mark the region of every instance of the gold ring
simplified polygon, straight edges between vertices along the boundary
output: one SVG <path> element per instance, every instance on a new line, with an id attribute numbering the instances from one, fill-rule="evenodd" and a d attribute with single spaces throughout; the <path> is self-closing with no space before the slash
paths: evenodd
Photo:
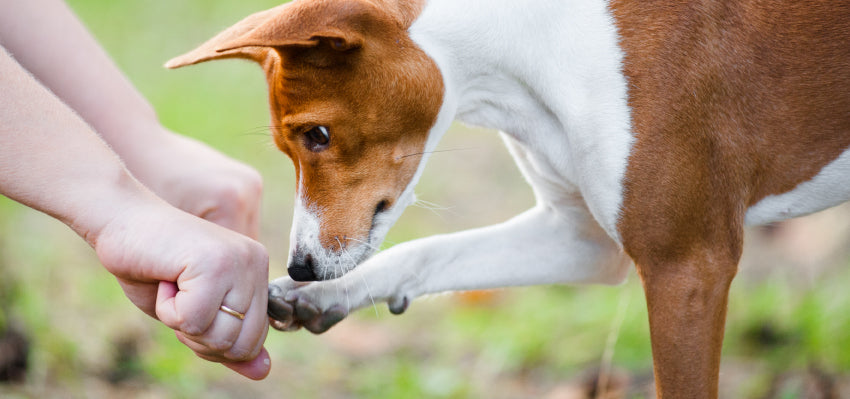
<path id="1" fill-rule="evenodd" d="M 245 314 L 239 312 L 224 305 L 220 305 L 220 310 L 241 320 L 244 320 L 245 316 Z"/>

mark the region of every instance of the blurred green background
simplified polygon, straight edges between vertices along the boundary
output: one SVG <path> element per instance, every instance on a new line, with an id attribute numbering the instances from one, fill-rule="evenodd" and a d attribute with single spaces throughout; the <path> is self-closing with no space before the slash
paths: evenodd
<path id="1" fill-rule="evenodd" d="M 274 366 L 268 380 L 251 382 L 216 364 L 199 360 L 175 339 L 171 331 L 138 311 L 125 297 L 113 277 L 102 269 L 87 244 L 58 222 L 0 196 L 0 332 L 0 362 L 15 351 L 14 334 L 23 335 L 30 344 L 24 381 L 0 383 L 0 397 L 17 398 L 530 398 L 594 398 L 600 374 L 609 381 L 606 397 L 652 397 L 649 339 L 643 295 L 634 272 L 622 287 L 535 287 L 419 299 L 404 316 L 391 316 L 383 305 L 360 311 L 324 335 L 271 332 L 267 342 Z M 723 397 L 785 398 L 850 397 L 850 213 L 847 207 L 750 232 L 739 278 L 734 282 L 727 325 L 721 388 Z M 258 67 L 246 61 L 221 61 L 168 72 L 161 65 L 250 13 L 277 5 L 279 1 L 163 0 L 125 1 L 72 0 L 70 4 L 133 82 L 152 101 L 165 125 L 202 141 L 261 170 L 266 187 L 261 241 L 270 249 L 272 278 L 284 274 L 293 196 L 292 165 L 284 155 L 275 150 L 265 127 L 269 124 L 265 81 Z M 418 237 L 499 222 L 532 206 L 531 192 L 514 167 L 495 132 L 456 126 L 445 138 L 440 149 L 464 149 L 435 154 L 416 192 L 431 205 L 410 208 L 388 236 L 387 246 Z"/>

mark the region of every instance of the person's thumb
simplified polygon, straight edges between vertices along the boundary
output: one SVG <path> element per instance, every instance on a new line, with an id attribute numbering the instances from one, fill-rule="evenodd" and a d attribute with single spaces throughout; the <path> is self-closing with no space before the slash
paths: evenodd
<path id="1" fill-rule="evenodd" d="M 180 322 L 176 308 L 176 295 L 179 290 L 176 283 L 168 281 L 160 281 L 157 292 L 156 301 L 156 316 L 161 322 L 170 328 L 177 330 L 179 330 Z"/>

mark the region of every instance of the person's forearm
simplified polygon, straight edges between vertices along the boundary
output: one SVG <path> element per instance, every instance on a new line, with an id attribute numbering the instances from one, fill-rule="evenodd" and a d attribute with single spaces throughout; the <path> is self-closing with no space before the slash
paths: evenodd
<path id="1" fill-rule="evenodd" d="M 93 245 L 99 230 L 126 207 L 143 203 L 155 204 L 159 201 L 131 176 L 118 158 L 98 136 L 78 116 L 51 93 L 43 87 L 0 46 L 0 143 L 0 193 L 63 221 Z"/>
<path id="2" fill-rule="evenodd" d="M 63 1 L 59 0 L 0 0 L 0 44 L 13 54 L 19 63 L 75 111 L 102 136 L 122 158 L 133 152 L 131 148 L 137 145 L 154 145 L 163 133 L 153 109 L 116 66 Z"/>
<path id="3" fill-rule="evenodd" d="M 120 158 L 135 178 L 163 199 L 180 209 L 252 237 L 258 234 L 258 212 L 262 180 L 255 171 L 202 144 L 173 133 L 160 124 L 152 107 L 118 69 L 62 0 L 0 0 L 0 46 L 6 47 L 22 67 L 27 70 L 92 127 Z"/>

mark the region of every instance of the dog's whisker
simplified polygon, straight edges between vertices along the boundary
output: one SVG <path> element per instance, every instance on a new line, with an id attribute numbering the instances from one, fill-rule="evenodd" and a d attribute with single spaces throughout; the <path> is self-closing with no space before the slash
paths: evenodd
<path id="1" fill-rule="evenodd" d="M 346 306 L 349 311 L 351 308 L 351 304 L 350 293 L 347 287 L 343 286 L 342 288 L 346 301 Z M 344 272 L 340 269 L 339 268 L 340 276 L 345 274 L 344 273 Z"/>
<path id="2" fill-rule="evenodd" d="M 341 298 L 343 297 L 342 290 L 339 283 L 335 283 L 336 289 L 336 298 Z M 336 265 L 333 270 L 333 279 L 336 280 L 339 278 L 339 269 L 338 265 Z"/>
<path id="3" fill-rule="evenodd" d="M 452 208 L 443 206 L 426 200 L 418 199 L 412 204 L 412 205 L 420 207 L 427 209 L 436 210 L 449 210 Z"/>
<path id="4" fill-rule="evenodd" d="M 431 212 L 435 215 L 443 219 L 445 217 L 438 211 L 446 211 L 452 213 L 451 208 L 447 207 L 443 207 L 433 203 L 427 201 L 421 200 L 417 200 L 411 205 L 421 208 L 425 209 Z"/>
<path id="5" fill-rule="evenodd" d="M 380 251 L 380 248 L 373 245 L 365 241 L 350 237 L 345 237 L 346 240 L 354 241 L 362 244 L 376 251 Z"/>
<path id="6" fill-rule="evenodd" d="M 375 312 L 376 317 L 380 317 L 376 303 L 372 294 L 371 295 L 371 290 L 369 285 L 367 281 L 363 275 L 359 273 L 359 276 L 364 285 L 366 289 L 367 294 L 371 302 L 373 308 Z"/>
<path id="7" fill-rule="evenodd" d="M 442 153 L 446 152 L 463 151 L 476 150 L 480 147 L 469 147 L 467 148 L 460 148 L 440 150 L 428 151 L 421 152 L 402 155 L 395 158 L 397 160 L 405 159 L 405 158 L 418 156 L 422 156 L 426 154 Z"/>
<path id="8" fill-rule="evenodd" d="M 418 274 L 413 270 L 409 268 L 403 268 L 407 273 L 408 274 L 412 276 L 416 282 L 422 282 L 423 280 L 419 274 Z"/>
<path id="9" fill-rule="evenodd" d="M 363 282 L 368 296 L 376 313 L 376 317 L 380 317 L 379 316 L 378 310 L 373 296 L 371 293 L 371 290 L 365 278 L 361 274 L 360 277 Z M 351 263 L 352 269 L 357 266 L 356 262 L 348 250 L 343 247 L 338 237 L 335 237 L 340 245 L 342 253 L 346 255 Z M 351 310 L 350 300 L 348 306 Z"/>
<path id="10" fill-rule="evenodd" d="M 354 241 L 368 246 L 376 251 L 381 251 L 384 244 L 394 245 L 398 244 L 398 242 L 387 240 L 386 238 L 378 245 L 373 244 L 367 241 L 362 240 L 347 236 L 343 239 Z M 366 235 L 369 233 L 369 229 L 365 229 L 362 231 L 356 231 L 352 234 Z"/>
<path id="11" fill-rule="evenodd" d="M 341 262 L 337 262 L 334 272 L 334 278 L 336 279 L 340 277 L 340 275 L 344 275 Z M 340 252 L 350 257 L 347 253 L 337 235 L 334 238 L 338 243 L 340 247 Z M 349 310 L 351 308 L 350 303 L 350 298 L 347 288 L 344 291 L 347 306 Z M 337 296 L 341 298 L 340 292 L 340 288 L 338 284 L 337 289 Z"/>
<path id="12" fill-rule="evenodd" d="M 255 134 L 270 135 L 275 130 L 275 126 L 256 126 L 258 127 L 249 128 L 237 134 L 242 135 L 248 135 Z"/>
<path id="13" fill-rule="evenodd" d="M 237 136 L 256 136 L 269 137 L 271 133 L 260 131 L 249 131 L 245 132 L 242 132 L 237 134 Z"/>

